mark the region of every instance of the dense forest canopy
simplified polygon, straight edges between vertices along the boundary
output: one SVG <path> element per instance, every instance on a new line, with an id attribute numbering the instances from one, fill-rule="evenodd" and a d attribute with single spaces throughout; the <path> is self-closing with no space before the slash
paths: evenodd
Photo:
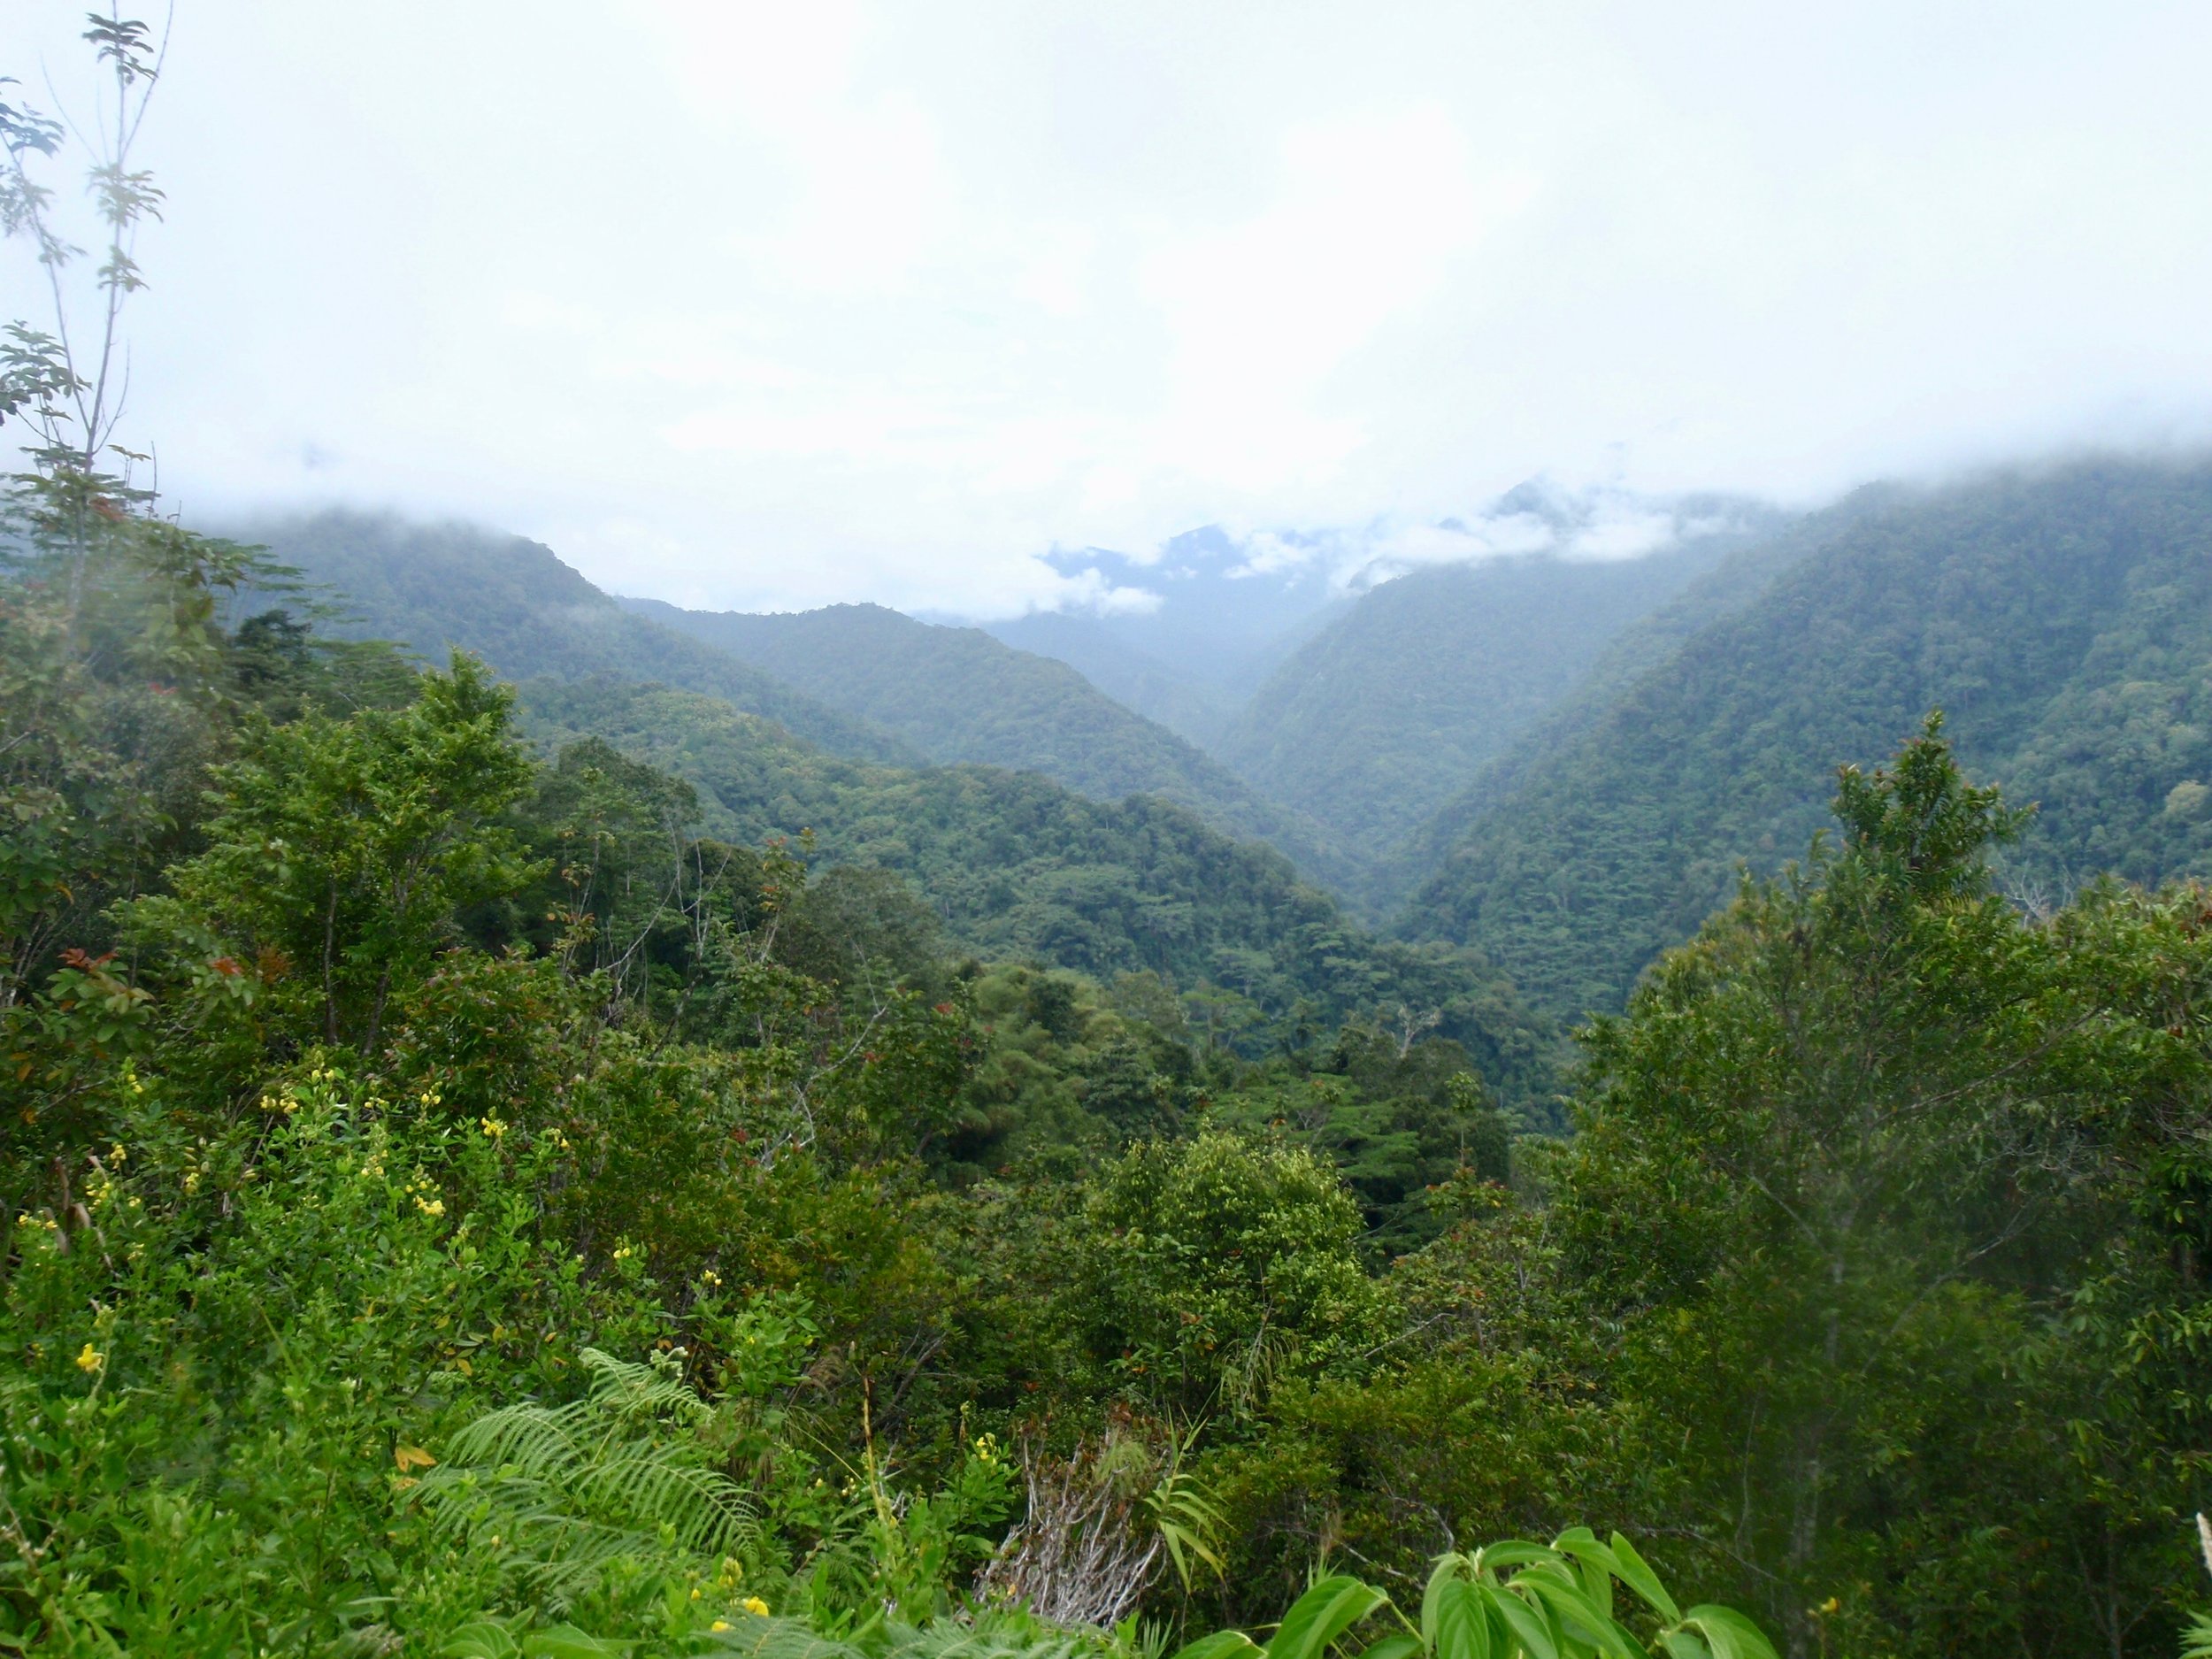
<path id="1" fill-rule="evenodd" d="M 0 425 L 22 449 L 0 517 L 0 1643 L 14 1652 L 922 1659 L 1724 1659 L 2202 1654 L 2212 1304 L 2212 897 L 2204 873 L 2210 472 L 2114 463 L 1859 499 L 1727 557 L 1584 657 L 1453 809 L 1461 840 L 1395 942 L 1368 933 L 1283 857 L 1151 793 L 1101 802 L 1032 769 L 930 764 L 856 708 L 893 694 L 819 696 L 616 605 L 532 546 L 339 517 L 273 549 L 180 527 L 115 440 L 132 230 L 161 200 L 121 137 L 94 158 L 109 240 L 94 271 L 50 230 L 48 178 L 67 134 L 3 87 L 6 220 L 104 324 L 11 329 L 0 357 Z M 142 111 L 159 65 L 142 25 L 95 18 L 89 40 L 120 109 Z M 1602 1005 L 1563 1052 L 1554 1015 Z"/>
<path id="2" fill-rule="evenodd" d="M 1348 862 L 1317 822 L 1256 793 L 1190 743 L 1113 700 L 1064 663 L 1010 647 L 981 629 L 930 625 L 877 605 L 838 605 L 804 613 L 765 615 L 686 611 L 649 601 L 630 601 L 631 609 L 714 645 L 823 701 L 896 733 L 918 752 L 941 763 L 972 762 L 1039 772 L 1094 799 L 1115 803 L 1140 793 L 1175 800 L 1228 833 L 1268 841 L 1311 876 L 1342 882 Z"/>
<path id="3" fill-rule="evenodd" d="M 1156 972 L 1207 1002 L 1206 1025 L 1231 1046 L 1262 1048 L 1359 1012 L 1394 1019 L 1464 1042 L 1509 1100 L 1540 1110 L 1555 1056 L 1554 1028 L 1522 1008 L 1511 987 L 1471 952 L 1374 940 L 1269 849 L 1226 840 L 1176 803 L 1140 795 L 1113 805 L 1090 801 L 1040 776 L 977 766 L 888 769 L 828 757 L 715 699 L 617 682 L 530 682 L 523 707 L 557 741 L 595 735 L 694 780 L 715 832 L 750 843 L 808 836 L 811 853 L 826 863 L 897 872 L 911 879 L 944 920 L 951 942 L 985 956 L 1065 967 L 1106 980 L 1126 972 Z"/>
<path id="4" fill-rule="evenodd" d="M 1713 538 L 1620 563 L 1529 556 L 1416 572 L 1379 586 L 1277 668 L 1221 741 L 1221 753 L 1255 785 L 1310 812 L 1349 841 L 1387 849 L 1415 831 L 1461 783 L 1577 686 L 1613 635 L 1664 602 L 1727 549 L 1725 540 Z"/>
<path id="5" fill-rule="evenodd" d="M 2212 763 L 2212 471 L 2201 465 L 2096 461 L 2038 472 L 1998 475 L 1935 491 L 1876 491 L 1824 513 L 1757 557 L 1781 570 L 1755 598 L 1690 634 L 1673 651 L 1507 764 L 1510 774 L 1456 810 L 1462 835 L 1405 913 L 1408 934 L 1479 944 L 1540 1007 L 1561 1017 L 1618 1007 L 1655 952 L 1686 937 L 1732 887 L 1740 864 L 1770 872 L 1801 850 L 1824 819 L 1828 771 L 1838 758 L 1870 762 L 1894 745 L 1928 708 L 1943 708 L 1962 755 L 2038 811 L 2006 861 L 2007 878 L 2021 896 L 2046 904 L 2103 871 L 2147 883 L 2212 870 L 2212 826 L 2197 792 Z M 1722 569 L 1716 598 L 1758 572 Z"/>

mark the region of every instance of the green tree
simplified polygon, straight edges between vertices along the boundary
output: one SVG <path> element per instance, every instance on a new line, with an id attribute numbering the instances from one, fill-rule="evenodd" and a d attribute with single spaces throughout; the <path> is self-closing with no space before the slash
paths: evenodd
<path id="1" fill-rule="evenodd" d="M 498 818 L 529 790 L 533 765 L 509 731 L 511 696 L 471 660 L 456 657 L 449 672 L 424 675 L 419 697 L 402 710 L 365 710 L 344 720 L 313 712 L 289 725 L 262 724 L 244 757 L 217 769 L 221 803 L 204 827 L 208 848 L 172 872 L 173 893 L 140 900 L 131 908 L 131 930 L 171 972 L 204 971 L 265 989 L 284 1013 L 305 1017 L 295 1037 L 375 1052 L 392 997 L 426 978 L 439 951 L 457 941 L 456 913 L 519 887 L 532 873 L 516 834 Z"/>
<path id="2" fill-rule="evenodd" d="M 1094 1356 L 1143 1396 L 1179 1412 L 1249 1413 L 1263 1400 L 1279 1377 L 1354 1369 L 1386 1333 L 1389 1312 L 1385 1295 L 1363 1271 L 1359 1253 L 1360 1214 L 1333 1169 L 1305 1150 L 1210 1131 L 1189 1141 L 1141 1143 L 1104 1172 L 1086 1216 L 1088 1339 Z"/>
<path id="3" fill-rule="evenodd" d="M 1566 1234 L 1578 1271 L 1632 1321 L 1622 1382 L 1686 1432 L 1700 1476 L 1697 1525 L 1714 1547 L 1771 1573 L 1766 1604 L 1794 1654 L 1832 1639 L 1861 1644 L 1908 1619 L 1928 1651 L 1998 1650 L 2008 1638 L 1981 1601 L 1978 1575 L 1994 1570 L 2027 1582 L 2051 1570 L 2048 1551 L 2095 1546 L 2079 1612 L 2101 1601 L 2145 1605 L 2139 1539 L 2101 1537 L 2062 1448 L 2071 1363 L 2062 1350 L 2032 1362 L 2070 1257 L 2094 1233 L 2095 1121 L 2144 1083 L 2134 1037 L 2056 931 L 2037 926 L 1992 892 L 1985 856 L 2019 822 L 1992 790 L 1964 782 L 1933 718 L 1887 769 L 1844 772 L 1835 804 L 1845 834 L 1772 882 L 1747 881 L 1736 903 L 1655 967 L 1624 1016 L 1594 1026 L 1579 1134 L 1561 1171 Z M 1885 1515 L 1916 1513 L 1906 1532 L 1949 1540 L 1946 1559 L 1893 1553 L 1879 1541 Z M 2048 1392 L 2032 1411 L 1986 1416 L 2023 1364 L 2041 1369 Z"/>

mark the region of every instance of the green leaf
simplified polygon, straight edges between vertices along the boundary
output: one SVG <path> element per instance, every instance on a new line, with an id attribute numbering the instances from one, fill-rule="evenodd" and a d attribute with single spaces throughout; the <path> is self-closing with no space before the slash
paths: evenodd
<path id="1" fill-rule="evenodd" d="M 1327 1647 L 1353 1625 L 1388 1601 L 1386 1594 L 1356 1578 L 1343 1575 L 1333 1575 L 1318 1581 L 1294 1602 L 1265 1647 L 1270 1659 L 1319 1659 Z"/>
<path id="2" fill-rule="evenodd" d="M 1610 1545 L 1617 1577 L 1670 1623 L 1678 1623 L 1682 1617 L 1678 1607 L 1655 1574 L 1624 1535 L 1617 1532 L 1611 1537 Z"/>
<path id="3" fill-rule="evenodd" d="M 1676 1630 L 1662 1633 L 1661 1641 L 1671 1659 L 1714 1659 L 1712 1652 L 1702 1639 L 1692 1632 Z"/>
<path id="4" fill-rule="evenodd" d="M 1465 1557 L 1446 1557 L 1453 1565 L 1448 1571 L 1441 1567 L 1432 1578 L 1423 1607 L 1423 1636 L 1434 1659 L 1492 1659 L 1491 1621 L 1478 1586 L 1457 1572 Z"/>
<path id="5" fill-rule="evenodd" d="M 1614 1605 L 1612 1580 L 1619 1572 L 1619 1564 L 1614 1551 L 1598 1540 L 1586 1526 L 1569 1529 L 1554 1540 L 1553 1549 L 1573 1559 L 1584 1592 L 1596 1609 L 1609 1619 Z"/>
<path id="6" fill-rule="evenodd" d="M 1381 1639 L 1363 1650 L 1357 1659 L 1414 1659 L 1421 1651 L 1421 1643 L 1416 1636 L 1400 1631 Z"/>
<path id="7" fill-rule="evenodd" d="M 1681 1622 L 1703 1635 L 1717 1659 L 1778 1659 L 1775 1650 L 1763 1633 L 1748 1617 L 1731 1608 L 1712 1604 L 1703 1604 L 1691 1608 Z"/>
<path id="8" fill-rule="evenodd" d="M 1188 1644 L 1171 1655 L 1171 1659 L 1233 1659 L 1233 1655 L 1259 1651 L 1258 1646 L 1242 1631 L 1225 1630 L 1211 1633 Z"/>
<path id="9" fill-rule="evenodd" d="M 1482 1589 L 1489 1603 L 1502 1619 L 1514 1640 L 1529 1659 L 1560 1659 L 1559 1644 L 1546 1614 L 1510 1591 L 1486 1585 Z M 1500 1655 L 1500 1659 L 1511 1659 L 1510 1653 Z"/>
<path id="10" fill-rule="evenodd" d="M 1531 1571 L 1518 1575 L 1512 1582 L 1516 1589 L 1525 1586 L 1543 1604 L 1570 1643 L 1610 1654 L 1617 1648 L 1614 1632 L 1618 1628 L 1607 1611 L 1594 1604 L 1582 1585 L 1566 1578 Z M 1632 1647 L 1627 1659 L 1641 1659 L 1641 1655 Z"/>
<path id="11" fill-rule="evenodd" d="M 1482 1548 L 1477 1555 L 1482 1568 L 1494 1570 L 1553 1560 L 1555 1552 L 1544 1546 L 1523 1540 L 1506 1540 Z"/>
<path id="12" fill-rule="evenodd" d="M 526 1659 L 620 1659 L 631 1644 L 605 1641 L 568 1624 L 558 1624 L 534 1632 L 524 1640 L 521 1651 Z"/>
<path id="13" fill-rule="evenodd" d="M 503 1625 L 487 1621 L 479 1621 L 460 1627 L 437 1651 L 442 1659 L 516 1659 L 521 1651 L 511 1633 Z"/>

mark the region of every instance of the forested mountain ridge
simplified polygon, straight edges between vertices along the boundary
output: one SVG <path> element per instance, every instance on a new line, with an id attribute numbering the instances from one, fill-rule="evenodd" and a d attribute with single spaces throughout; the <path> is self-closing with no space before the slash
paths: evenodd
<path id="1" fill-rule="evenodd" d="M 333 510 L 305 517 L 262 518 L 227 527 L 236 539 L 263 547 L 310 583 L 326 589 L 336 613 L 323 625 L 334 637 L 388 640 L 435 664 L 456 648 L 474 653 L 506 679 L 602 674 L 681 686 L 729 701 L 832 751 L 892 762 L 920 758 L 891 733 L 785 684 L 759 669 L 622 607 L 541 544 L 460 523 L 416 524 L 392 515 Z"/>
<path id="2" fill-rule="evenodd" d="M 1567 560 L 1546 553 L 1417 570 L 1372 588 L 1273 671 L 1221 740 L 1215 752 L 1256 787 L 1313 815 L 1348 841 L 1379 850 L 1402 842 L 1476 772 L 1571 690 L 1615 635 L 1697 577 L 1726 550 L 1727 542 L 1713 537 L 1626 561 Z"/>
<path id="3" fill-rule="evenodd" d="M 888 868 L 911 879 L 965 948 L 1106 975 L 1152 967 L 1183 987 L 1220 986 L 1227 1032 L 1396 1005 L 1464 1039 L 1509 1098 L 1526 1102 L 1547 1089 L 1556 1033 L 1521 1009 L 1509 986 L 1471 955 L 1377 942 L 1295 875 L 1281 848 L 1303 849 L 1294 815 L 1274 808 L 1187 744 L 1113 704 L 1064 665 L 1009 649 L 974 630 L 936 628 L 876 607 L 846 607 L 803 618 L 715 618 L 612 600 L 540 545 L 461 526 L 419 526 L 388 518 L 334 513 L 257 526 L 254 538 L 327 593 L 343 618 L 333 632 L 396 640 L 423 655 L 457 645 L 529 687 L 526 706 L 556 737 L 602 736 L 699 781 L 712 829 L 744 841 L 815 831 L 822 863 Z M 870 676 L 851 702 L 893 715 L 920 708 L 906 725 L 949 747 L 1007 751 L 1036 772 L 982 766 L 920 767 L 915 746 L 851 707 L 839 708 L 711 641 L 758 624 L 778 641 L 765 655 L 817 681 Z M 1054 761 L 1117 796 L 1099 802 L 1043 774 Z M 1240 810 L 1266 844 L 1231 840 L 1220 821 Z M 1218 785 L 1205 812 L 1191 803 Z"/>
<path id="4" fill-rule="evenodd" d="M 632 611 L 733 655 L 824 703 L 894 733 L 918 753 L 937 763 L 975 763 L 1039 772 L 1094 800 L 1113 801 L 1144 793 L 1181 803 L 1226 833 L 1265 840 L 1310 874 L 1340 886 L 1349 882 L 1352 864 L 1318 825 L 1263 796 L 1188 741 L 1124 706 L 1064 663 L 1010 646 L 981 629 L 933 625 L 873 604 L 840 604 L 800 613 L 761 614 L 685 611 L 652 600 L 623 601 Z"/>
<path id="5" fill-rule="evenodd" d="M 710 833 L 748 844 L 810 833 L 813 859 L 823 866 L 867 866 L 897 872 L 942 916 L 952 940 L 987 958 L 1038 961 L 1103 979 L 1148 970 L 1187 991 L 1207 995 L 1223 1040 L 1359 1015 L 1398 1020 L 1463 1043 L 1504 1101 L 1545 1112 L 1539 1099 L 1552 1084 L 1556 1034 L 1492 968 L 1464 950 L 1375 940 L 1269 848 L 1224 837 L 1184 806 L 1141 794 L 1114 803 L 1092 801 L 1039 774 L 972 764 L 901 770 L 813 752 L 770 724 L 698 694 L 608 680 L 569 682 L 540 680 L 523 686 L 523 709 L 540 734 L 555 744 L 589 735 L 695 783 Z"/>
<path id="6" fill-rule="evenodd" d="M 1534 1002 L 1559 1016 L 1614 1007 L 1655 951 L 1686 936 L 1729 890 L 1740 862 L 1766 870 L 1801 853 L 1823 820 L 1836 759 L 1866 763 L 1893 746 L 1928 708 L 1944 709 L 1962 756 L 2040 811 L 2008 864 L 2017 878 L 2055 887 L 2107 868 L 2143 881 L 2207 869 L 2212 826 L 2200 787 L 2212 779 L 2212 467 L 2100 461 L 1978 479 L 1939 489 L 1867 491 L 1789 534 L 1799 543 L 1755 600 L 1699 630 L 1555 748 L 1517 756 L 1513 785 L 1478 814 L 1400 924 L 1407 935 L 1476 942 L 1510 972 Z"/>
<path id="7" fill-rule="evenodd" d="M 1486 764 L 1394 850 L 1376 879 L 1378 892 L 1404 896 L 1432 875 L 1474 822 L 1512 795 L 1529 769 L 1574 741 L 1600 719 L 1640 678 L 1668 661 L 1702 630 L 1752 604 L 1779 576 L 1839 533 L 1856 512 L 1870 511 L 1890 493 L 1883 487 L 1869 487 L 1814 518 L 1778 522 L 1766 534 L 1728 553 L 1658 609 L 1622 630 L 1599 654 L 1574 689 Z"/>

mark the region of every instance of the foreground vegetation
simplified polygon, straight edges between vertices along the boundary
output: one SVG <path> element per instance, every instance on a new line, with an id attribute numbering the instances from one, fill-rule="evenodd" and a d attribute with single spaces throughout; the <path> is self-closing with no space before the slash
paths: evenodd
<path id="1" fill-rule="evenodd" d="M 131 480 L 95 365 L 19 327 L 0 383 L 0 417 L 31 436 L 10 496 L 0 601 L 0 1647 L 63 1653 L 1100 1655 L 1229 1659 L 1262 1633 L 1271 1659 L 1765 1653 L 2009 1655 L 2173 1653 L 2192 1603 L 2212 1363 L 2212 895 L 2099 882 L 2048 910 L 2008 902 L 1990 872 L 2019 816 L 1963 777 L 1935 719 L 1882 768 L 1840 773 L 1833 834 L 1770 881 L 1750 881 L 1585 1038 L 1558 1136 L 1502 1108 L 1482 1061 L 1353 956 L 1303 964 L 1334 1000 L 1233 1024 L 1201 956 L 1076 972 L 947 946 L 933 894 L 793 841 L 714 835 L 693 785 L 588 735 L 534 748 L 504 688 L 465 656 L 434 672 L 319 636 L 265 555 L 180 531 Z M 111 297 L 147 184 L 114 160 Z M 95 27 L 127 100 L 151 72 L 139 30 Z M 8 110 L 19 165 L 58 135 Z"/>

